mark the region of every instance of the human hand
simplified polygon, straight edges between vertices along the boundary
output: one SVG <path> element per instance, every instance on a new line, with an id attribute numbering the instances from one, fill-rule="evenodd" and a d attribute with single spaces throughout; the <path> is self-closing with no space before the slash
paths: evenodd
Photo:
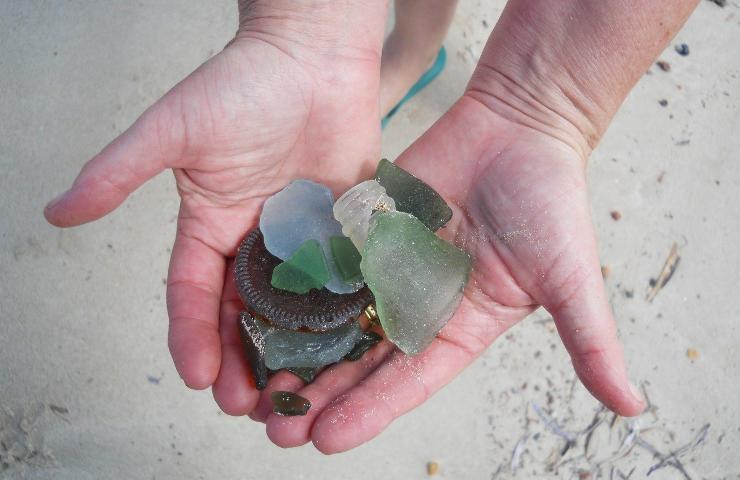
<path id="1" fill-rule="evenodd" d="M 268 436 L 280 446 L 297 446 L 310 440 L 323 452 L 333 453 L 355 447 L 380 433 L 392 420 L 421 404 L 462 370 L 506 330 L 541 305 L 551 313 L 581 381 L 605 405 L 623 416 L 637 415 L 645 405 L 628 380 L 624 361 L 604 289 L 587 201 L 584 157 L 562 140 L 494 114 L 474 93 L 463 97 L 443 118 L 397 160 L 399 164 L 436 188 L 453 207 L 453 221 L 440 232 L 441 236 L 465 249 L 473 257 L 473 270 L 460 309 L 427 350 L 415 357 L 408 357 L 384 341 L 359 362 L 334 365 L 304 387 L 288 374 L 276 376 L 269 384 L 254 415 L 266 420 Z M 267 395 L 275 389 L 294 389 L 313 403 L 306 417 L 285 418 L 269 414 Z"/>
<path id="2" fill-rule="evenodd" d="M 314 404 L 305 417 L 288 419 L 270 415 L 265 393 L 252 416 L 267 422 L 267 433 L 278 446 L 296 446 L 311 440 L 323 452 L 332 453 L 349 449 L 374 437 L 398 416 L 417 406 L 454 377 L 502 333 L 541 304 L 551 313 L 582 383 L 609 408 L 622 415 L 637 415 L 646 405 L 629 382 L 612 315 L 605 295 L 587 201 L 584 170 L 587 158 L 631 88 L 693 10 L 698 0 L 674 0 L 666 11 L 664 2 L 652 1 L 639 5 L 616 2 L 509 0 L 490 38 L 465 96 L 398 160 L 399 164 L 433 186 L 450 202 L 456 215 L 440 235 L 466 249 L 473 257 L 473 271 L 459 310 L 428 349 L 416 357 L 407 357 L 384 341 L 358 362 L 332 366 L 304 389 L 289 375 L 276 375 L 266 389 L 295 389 Z"/>
<path id="3" fill-rule="evenodd" d="M 331 7 L 331 17 L 319 17 L 321 8 L 310 9 L 311 18 L 293 1 L 289 9 L 279 10 L 279 1 L 259 5 L 255 2 L 244 2 L 238 35 L 224 50 L 195 71 L 150 108 L 131 127 L 85 165 L 69 191 L 49 203 L 44 213 L 51 224 L 67 227 L 98 219 L 119 206 L 132 191 L 166 168 L 173 168 L 181 203 L 167 286 L 167 301 L 170 319 L 169 345 L 177 370 L 187 385 L 198 390 L 212 386 L 217 403 L 229 414 L 246 414 L 256 405 L 257 391 L 250 386 L 237 331 L 237 312 L 242 308 L 234 289 L 228 261 L 246 232 L 254 226 L 263 201 L 295 178 L 309 178 L 330 185 L 339 193 L 371 173 L 379 155 L 378 79 L 384 9 L 371 4 L 379 34 L 358 35 L 357 43 L 342 29 L 354 27 L 354 33 L 364 33 L 344 18 L 349 15 L 369 29 L 372 15 L 343 12 L 360 6 Z M 334 16 L 341 27 L 333 28 Z"/>

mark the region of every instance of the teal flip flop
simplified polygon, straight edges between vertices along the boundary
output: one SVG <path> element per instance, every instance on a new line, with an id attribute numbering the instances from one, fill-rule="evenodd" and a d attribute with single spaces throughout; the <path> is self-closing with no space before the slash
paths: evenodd
<path id="1" fill-rule="evenodd" d="M 440 50 L 434 63 L 419 79 L 410 89 L 404 97 L 400 101 L 381 121 L 381 128 L 385 128 L 389 121 L 397 112 L 401 106 L 422 90 L 440 74 L 446 65 L 446 51 L 443 46 Z"/>

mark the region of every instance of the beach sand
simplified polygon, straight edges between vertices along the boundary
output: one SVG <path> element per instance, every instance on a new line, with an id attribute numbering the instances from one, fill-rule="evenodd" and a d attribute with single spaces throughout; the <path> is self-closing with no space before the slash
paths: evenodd
<path id="1" fill-rule="evenodd" d="M 546 312 L 540 311 L 511 330 L 458 378 L 421 407 L 395 422 L 378 438 L 348 453 L 325 457 L 309 446 L 285 451 L 269 443 L 262 424 L 221 414 L 208 391 L 189 391 L 177 375 L 168 352 L 165 280 L 179 202 L 171 173 L 162 174 L 131 196 L 122 207 L 101 221 L 73 229 L 55 230 L 41 216 L 45 202 L 68 186 L 81 166 L 176 82 L 223 47 L 236 27 L 235 1 L 90 2 L 71 0 L 63 2 L 4 2 L 0 4 L 0 273 L 0 478 L 63 479 L 202 479 L 427 478 L 427 462 L 437 462 L 438 478 L 623 478 L 641 478 L 666 455 L 674 451 L 687 475 L 695 479 L 740 478 L 740 308 L 736 299 L 740 272 L 740 3 L 730 0 L 724 8 L 705 0 L 660 58 L 670 63 L 669 73 L 653 65 L 627 99 L 589 164 L 590 195 L 603 265 L 608 267 L 607 285 L 632 378 L 645 389 L 653 408 L 636 420 L 617 419 L 601 409 L 575 378 L 569 360 Z M 384 133 L 383 154 L 393 159 L 440 116 L 463 90 L 504 2 L 463 1 L 448 39 L 449 66 L 437 80 L 402 109 Z M 681 258 L 676 272 L 650 303 L 646 299 L 650 278 L 657 278 L 674 243 Z M 656 479 L 684 478 L 674 457 L 650 476 Z M 685 42 L 691 47 L 689 56 L 679 56 L 672 45 Z"/>

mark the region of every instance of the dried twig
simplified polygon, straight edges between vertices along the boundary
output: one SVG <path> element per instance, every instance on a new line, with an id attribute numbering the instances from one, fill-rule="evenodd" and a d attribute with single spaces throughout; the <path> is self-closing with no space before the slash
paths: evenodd
<path id="1" fill-rule="evenodd" d="M 640 432 L 640 425 L 638 420 L 633 420 L 635 421 L 630 422 L 630 427 L 627 434 L 624 439 L 622 443 L 622 447 L 630 447 L 638 436 Z"/>
<path id="2" fill-rule="evenodd" d="M 506 470 L 514 474 L 523 469 L 529 458 L 536 460 L 537 447 L 530 440 L 536 440 L 539 434 L 530 429 L 531 422 L 541 423 L 545 429 L 564 440 L 555 446 L 547 458 L 542 460 L 545 471 L 563 474 L 572 478 L 583 478 L 589 475 L 593 478 L 605 478 L 621 480 L 631 480 L 637 471 L 641 476 L 645 471 L 627 463 L 626 470 L 622 460 L 634 456 L 636 448 L 646 450 L 653 456 L 656 463 L 647 470 L 646 476 L 658 470 L 670 467 L 681 474 L 680 479 L 693 480 L 683 463 L 685 457 L 707 441 L 710 424 L 705 425 L 695 433 L 691 441 L 665 453 L 644 439 L 645 434 L 655 429 L 667 432 L 673 441 L 674 434 L 662 426 L 657 417 L 658 407 L 651 401 L 644 383 L 641 389 L 648 404 L 648 411 L 652 413 L 653 422 L 646 416 L 636 420 L 624 419 L 610 412 L 602 405 L 595 412 L 587 425 L 569 429 L 570 415 L 558 420 L 548 411 L 535 402 L 524 402 L 531 404 L 531 409 L 525 408 L 524 430 L 518 439 L 508 459 L 504 460 L 490 479 L 495 478 Z M 609 439 L 606 444 L 602 445 L 600 433 L 608 434 Z M 583 449 L 572 448 L 583 443 Z"/>
<path id="3" fill-rule="evenodd" d="M 621 418 L 618 414 L 614 413 L 613 414 L 611 421 L 610 419 L 609 427 L 611 431 L 614 427 L 617 421 L 617 420 Z"/>
<path id="4" fill-rule="evenodd" d="M 656 280 L 651 280 L 649 289 L 645 299 L 651 303 L 659 292 L 667 283 L 670 280 L 676 269 L 680 260 L 677 244 L 674 242 L 667 258 L 666 259 L 659 275 Z"/>
<path id="5" fill-rule="evenodd" d="M 620 477 L 620 479 L 625 480 L 629 480 L 636 469 L 636 467 L 633 467 L 626 476 L 620 469 L 617 469 L 617 472 Z"/>
<path id="6" fill-rule="evenodd" d="M 575 388 L 578 382 L 578 378 L 577 375 L 573 375 L 570 385 L 568 396 L 568 402 L 570 402 L 573 398 Z"/>
<path id="7" fill-rule="evenodd" d="M 653 454 L 657 458 L 661 459 L 662 466 L 660 468 L 667 466 L 671 466 L 680 472 L 686 480 L 692 480 L 691 476 L 687 473 L 682 464 L 676 457 L 672 459 L 671 455 L 666 455 L 661 452 L 655 447 L 644 440 L 638 437 L 636 444 L 637 445 Z M 654 472 L 656 470 L 655 465 L 649 469 L 646 476 Z M 663 464 L 663 461 L 667 458 L 671 459 Z"/>
<path id="8" fill-rule="evenodd" d="M 589 453 L 589 448 L 593 434 L 597 427 L 603 423 L 604 419 L 604 412 L 607 408 L 602 404 L 600 408 L 596 412 L 590 424 L 587 428 L 580 432 L 579 431 L 580 435 L 586 434 L 584 445 L 584 455 L 586 459 L 590 462 Z"/>
<path id="9" fill-rule="evenodd" d="M 512 452 L 511 460 L 510 464 L 511 472 L 515 473 L 517 469 L 521 466 L 521 457 L 524 451 L 525 445 L 531 434 L 525 433 L 517 442 Z"/>
<path id="10" fill-rule="evenodd" d="M 535 412 L 545 424 L 547 428 L 557 435 L 565 439 L 568 443 L 573 444 L 576 442 L 576 436 L 574 433 L 564 430 L 553 418 L 546 414 L 538 404 L 533 401 L 531 404 Z"/>
<path id="11" fill-rule="evenodd" d="M 603 465 L 609 465 L 628 456 L 632 451 L 636 442 L 639 437 L 640 427 L 639 422 L 636 420 L 629 423 L 629 426 L 626 431 L 626 434 L 622 440 L 620 445 L 616 452 L 615 452 L 610 456 L 600 461 L 596 462 L 596 466 L 600 468 Z"/>
<path id="12" fill-rule="evenodd" d="M 650 467 L 647 473 L 647 475 L 667 466 L 672 466 L 680 471 L 689 480 L 691 477 L 685 471 L 679 459 L 686 454 L 694 450 L 706 440 L 710 426 L 710 424 L 705 424 L 699 431 L 691 441 L 666 455 L 662 454 L 653 447 L 652 453 L 660 457 L 660 462 Z"/>
<path id="13" fill-rule="evenodd" d="M 69 413 L 69 409 L 65 407 L 52 404 L 48 405 L 50 411 L 63 420 L 68 423 L 71 423 L 69 419 L 65 416 Z"/>

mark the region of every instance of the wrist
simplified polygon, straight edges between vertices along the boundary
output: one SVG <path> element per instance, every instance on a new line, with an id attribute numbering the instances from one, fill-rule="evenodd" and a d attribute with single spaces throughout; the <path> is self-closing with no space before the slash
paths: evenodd
<path id="1" fill-rule="evenodd" d="M 468 94 L 503 116 L 546 133 L 567 143 L 585 158 L 597 144 L 628 92 L 644 73 L 657 55 L 690 14 L 698 0 L 672 0 L 670 9 L 665 9 L 665 2 L 654 0 L 639 2 L 595 2 L 587 0 L 564 0 L 557 2 L 546 0 L 510 0 L 486 46 L 475 74 L 468 87 Z"/>
<path id="2" fill-rule="evenodd" d="M 503 15 L 487 44 L 466 91 L 467 95 L 482 103 L 496 114 L 509 120 L 549 135 L 565 143 L 575 150 L 585 161 L 605 131 L 613 112 L 602 104 L 603 99 L 594 98 L 582 79 L 574 79 L 572 74 L 578 71 L 562 53 L 562 48 L 551 49 L 552 44 L 542 38 L 548 34 L 542 31 L 543 27 L 526 25 L 532 19 L 515 12 L 519 15 Z"/>
<path id="3" fill-rule="evenodd" d="M 580 107 L 554 82 L 543 83 L 539 80 L 540 72 L 525 69 L 515 72 L 506 67 L 495 64 L 485 64 L 481 62 L 476 69 L 464 95 L 483 105 L 496 116 L 515 124 L 532 129 L 560 141 L 573 149 L 585 163 L 601 136 L 602 131 L 596 118 L 598 114 L 584 111 L 585 99 L 580 100 Z"/>
<path id="4" fill-rule="evenodd" d="M 239 0 L 239 28 L 236 36 L 238 41 L 241 38 L 257 38 L 268 42 L 282 49 L 287 53 L 293 55 L 308 51 L 316 55 L 338 60 L 345 59 L 380 62 L 386 20 L 388 13 L 388 0 L 345 1 L 309 0 Z"/>

